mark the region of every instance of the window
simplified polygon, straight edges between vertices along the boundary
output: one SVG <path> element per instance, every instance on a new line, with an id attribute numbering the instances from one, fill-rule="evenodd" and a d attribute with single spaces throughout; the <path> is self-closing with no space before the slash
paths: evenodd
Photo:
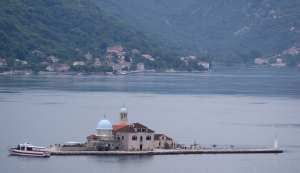
<path id="1" fill-rule="evenodd" d="M 142 132 L 146 132 L 146 129 L 142 129 Z"/>
<path id="2" fill-rule="evenodd" d="M 141 132 L 141 129 L 137 129 L 137 132 Z"/>
<path id="3" fill-rule="evenodd" d="M 140 138 L 140 141 L 144 140 L 143 139 L 142 135 Z"/>
<path id="4" fill-rule="evenodd" d="M 161 145 L 160 141 L 159 143 L 159 147 Z"/>
<path id="5" fill-rule="evenodd" d="M 122 140 L 124 140 L 124 136 L 122 136 Z"/>
<path id="6" fill-rule="evenodd" d="M 151 140 L 151 136 L 147 136 L 146 139 L 147 140 Z"/>
<path id="7" fill-rule="evenodd" d="M 118 140 L 119 142 L 120 138 L 118 135 Z"/>
<path id="8" fill-rule="evenodd" d="M 132 136 L 132 140 L 137 140 L 137 136 Z"/>
<path id="9" fill-rule="evenodd" d="M 161 138 L 164 139 L 164 137 Z"/>

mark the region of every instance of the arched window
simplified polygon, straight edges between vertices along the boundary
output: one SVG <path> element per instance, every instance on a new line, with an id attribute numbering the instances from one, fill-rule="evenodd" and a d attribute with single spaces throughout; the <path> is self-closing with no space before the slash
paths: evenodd
<path id="1" fill-rule="evenodd" d="M 146 139 L 147 140 L 151 140 L 151 136 L 147 136 Z"/>
<path id="2" fill-rule="evenodd" d="M 137 140 L 137 136 L 132 136 L 132 140 Z"/>

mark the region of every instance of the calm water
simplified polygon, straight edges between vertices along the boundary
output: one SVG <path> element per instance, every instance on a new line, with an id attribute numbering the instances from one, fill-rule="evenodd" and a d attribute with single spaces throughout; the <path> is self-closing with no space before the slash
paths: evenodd
<path id="1" fill-rule="evenodd" d="M 23 76 L 8 76 L 0 75 L 0 106 L 1 110 L 0 119 L 0 172 L 121 172 L 231 172 L 235 173 L 244 172 L 300 172 L 300 72 L 300 68 L 215 68 L 213 73 L 157 73 L 135 74 L 120 76 L 38 76 L 27 75 Z M 216 144 L 218 148 L 229 148 L 231 144 L 238 148 L 272 148 L 274 143 L 274 136 L 279 135 L 279 147 L 284 150 L 283 154 L 200 155 L 144 156 L 52 156 L 48 158 L 37 158 L 14 156 L 9 156 L 5 147 L 23 142 L 27 139 L 37 145 L 46 146 L 72 141 L 85 142 L 87 136 L 95 132 L 96 124 L 106 115 L 108 120 L 114 124 L 118 123 L 118 115 L 124 101 L 129 113 L 129 121 L 142 123 L 157 133 L 163 133 L 169 136 L 179 143 L 190 145 L 195 139 L 200 145 L 210 149 L 212 144 Z"/>

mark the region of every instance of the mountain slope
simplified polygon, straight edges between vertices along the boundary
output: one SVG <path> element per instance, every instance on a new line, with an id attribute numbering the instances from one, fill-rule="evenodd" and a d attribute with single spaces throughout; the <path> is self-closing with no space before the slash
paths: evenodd
<path id="1" fill-rule="evenodd" d="M 168 0 L 93 0 L 103 10 L 121 20 L 125 23 L 142 32 L 154 40 L 162 47 L 169 50 L 175 50 L 182 54 L 197 53 L 201 51 L 218 52 L 233 52 L 237 51 L 244 52 L 248 52 L 254 49 L 260 50 L 266 55 L 270 55 L 281 52 L 295 44 L 300 42 L 300 1 L 294 0 L 283 1 L 279 0 L 212 0 L 190 0 L 182 1 L 176 0 L 172 1 Z"/>
<path id="2" fill-rule="evenodd" d="M 106 47 L 118 44 L 122 44 L 125 49 L 129 50 L 136 48 L 145 53 L 157 50 L 157 46 L 143 35 L 124 25 L 100 10 L 100 8 L 95 5 L 89 0 L 2 0 L 0 3 L 0 57 L 5 58 L 15 58 L 24 59 L 33 56 L 31 52 L 35 50 L 41 51 L 44 55 L 48 56 L 53 55 L 58 57 L 63 60 L 81 59 L 88 51 L 96 57 L 106 53 Z"/>

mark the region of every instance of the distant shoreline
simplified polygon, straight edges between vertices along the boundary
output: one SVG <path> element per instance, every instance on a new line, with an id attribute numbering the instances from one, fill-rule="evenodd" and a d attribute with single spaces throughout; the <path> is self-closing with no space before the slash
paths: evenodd
<path id="1" fill-rule="evenodd" d="M 117 73 L 113 74 L 112 72 L 105 72 L 107 73 L 101 72 L 91 72 L 87 73 L 81 72 L 48 72 L 44 71 L 36 73 L 34 73 L 31 71 L 25 71 L 19 70 L 21 71 L 6 71 L 2 73 L 0 73 L 0 75 L 125 75 L 133 73 L 206 73 L 213 72 L 213 70 L 203 71 L 178 71 L 172 70 L 162 71 L 158 71 L 150 70 L 137 72 L 135 71 L 124 71 Z"/>

